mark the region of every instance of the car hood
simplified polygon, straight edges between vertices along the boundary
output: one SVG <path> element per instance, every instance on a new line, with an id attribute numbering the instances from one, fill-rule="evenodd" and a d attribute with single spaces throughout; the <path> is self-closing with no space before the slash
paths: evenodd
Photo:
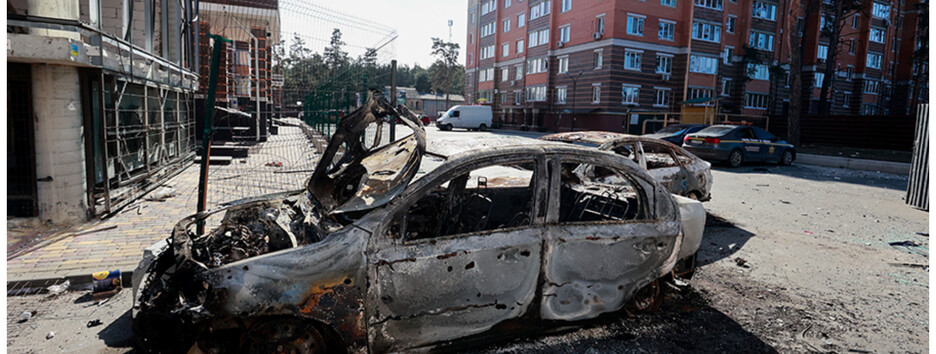
<path id="1" fill-rule="evenodd" d="M 652 134 L 648 134 L 642 135 L 642 137 L 651 138 L 661 139 L 671 137 L 677 136 L 680 134 L 674 133 L 656 133 Z"/>
<path id="2" fill-rule="evenodd" d="M 315 199 L 323 214 L 334 214 L 373 209 L 385 205 L 402 192 L 416 174 L 426 146 L 425 133 L 418 118 L 404 107 L 393 107 L 379 91 L 373 91 L 365 104 L 339 121 L 337 129 L 321 157 L 307 185 L 307 190 Z M 382 133 L 384 124 L 396 118 L 411 130 L 412 134 L 392 142 L 384 143 Z M 365 145 L 365 139 L 372 143 Z"/>

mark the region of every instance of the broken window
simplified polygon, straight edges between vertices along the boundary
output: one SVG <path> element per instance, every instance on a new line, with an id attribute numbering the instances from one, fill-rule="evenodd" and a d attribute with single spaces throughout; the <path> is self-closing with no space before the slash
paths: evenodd
<path id="1" fill-rule="evenodd" d="M 660 144 L 644 143 L 643 148 L 644 153 L 647 164 L 647 169 L 654 169 L 672 167 L 678 167 L 679 165 L 671 153 L 670 149 Z"/>
<path id="2" fill-rule="evenodd" d="M 404 234 L 407 241 L 434 238 L 452 235 L 475 233 L 492 230 L 527 226 L 531 225 L 535 183 L 535 161 L 487 166 L 471 170 L 436 186 L 414 203 L 408 210 L 402 221 L 395 221 L 390 230 L 391 237 L 397 238 Z"/>
<path id="3" fill-rule="evenodd" d="M 611 149 L 614 152 L 619 155 L 627 158 L 634 162 L 640 164 L 636 153 L 637 149 L 635 144 L 631 142 L 632 143 L 624 143 L 616 146 Z"/>
<path id="4" fill-rule="evenodd" d="M 561 164 L 560 186 L 559 223 L 591 222 L 604 221 L 630 221 L 644 219 L 646 214 L 641 203 L 640 195 L 629 177 L 607 167 L 584 164 L 566 162 Z"/>

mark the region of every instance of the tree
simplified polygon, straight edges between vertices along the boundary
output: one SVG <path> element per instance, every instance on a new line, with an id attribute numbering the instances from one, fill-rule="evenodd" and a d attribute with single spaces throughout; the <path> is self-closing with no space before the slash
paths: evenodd
<path id="1" fill-rule="evenodd" d="M 342 33 L 338 28 L 334 28 L 331 38 L 329 46 L 325 48 L 324 53 L 325 62 L 333 74 L 337 72 L 341 68 L 347 65 L 348 61 L 348 54 L 342 50 L 342 46 L 346 44 L 345 42 L 341 40 Z"/>
<path id="2" fill-rule="evenodd" d="M 788 141 L 795 146 L 800 145 L 800 137 L 799 130 L 803 99 L 802 81 L 803 49 L 807 41 L 804 33 L 807 25 L 811 23 L 812 18 L 818 10 L 818 0 L 793 0 L 791 4 L 791 13 L 787 27 L 789 30 L 786 39 L 788 46 L 791 50 L 790 73 L 791 77 L 790 88 L 790 108 L 788 114 Z M 804 20 L 798 20 L 801 16 Z"/>
<path id="3" fill-rule="evenodd" d="M 459 44 L 452 42 L 446 42 L 434 37 L 432 39 L 433 44 L 431 54 L 437 57 L 437 63 L 441 63 L 442 67 L 442 73 L 433 76 L 431 80 L 433 89 L 440 89 L 444 91 L 446 96 L 445 104 L 446 110 L 449 105 L 449 94 L 452 87 L 451 79 L 453 76 L 453 71 L 457 65 L 457 60 L 459 52 Z"/>
<path id="4" fill-rule="evenodd" d="M 838 55 L 841 51 L 840 47 L 842 30 L 849 23 L 848 19 L 855 14 L 861 12 L 863 7 L 861 0 L 832 0 L 832 4 L 825 0 L 823 3 L 827 10 L 826 22 L 827 26 L 820 29 L 821 34 L 828 38 L 828 49 L 823 78 L 821 85 L 820 97 L 818 105 L 818 110 L 820 114 L 828 114 L 830 104 L 828 104 L 829 92 L 833 84 L 836 71 L 835 63 Z"/>
<path id="5" fill-rule="evenodd" d="M 921 85 L 928 81 L 928 70 L 925 70 L 928 60 L 928 2 L 922 2 L 916 5 L 918 13 L 916 33 L 917 41 L 912 63 L 913 67 L 913 84 L 910 93 L 912 95 L 910 112 L 916 112 L 922 88 Z"/>

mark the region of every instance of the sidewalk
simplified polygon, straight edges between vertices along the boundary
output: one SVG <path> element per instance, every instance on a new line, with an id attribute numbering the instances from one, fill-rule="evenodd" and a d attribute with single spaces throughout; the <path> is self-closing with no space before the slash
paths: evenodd
<path id="1" fill-rule="evenodd" d="M 36 248 L 7 260 L 7 283 L 27 282 L 36 283 L 48 280 L 71 279 L 72 283 L 88 283 L 92 272 L 120 269 L 124 274 L 132 272 L 142 257 L 142 250 L 155 242 L 168 238 L 177 221 L 196 212 L 199 165 L 192 164 L 178 175 L 163 184 L 175 189 L 175 196 L 161 201 L 148 200 L 159 188 L 128 206 L 115 215 L 105 220 L 87 223 L 71 230 L 54 234 Z M 279 126 L 279 135 L 271 135 L 268 141 L 250 147 L 249 157 L 245 159 L 237 158 L 231 165 L 223 166 L 210 165 L 208 209 L 216 208 L 222 203 L 248 197 L 301 188 L 319 158 L 314 146 L 298 126 Z M 269 162 L 280 162 L 281 166 L 270 166 Z M 8 245 L 17 241 L 8 239 Z"/>

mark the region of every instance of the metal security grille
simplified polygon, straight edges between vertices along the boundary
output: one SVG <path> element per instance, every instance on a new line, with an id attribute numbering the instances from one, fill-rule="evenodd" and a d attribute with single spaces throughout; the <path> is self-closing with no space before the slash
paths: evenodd
<path id="1" fill-rule="evenodd" d="M 920 209 L 928 211 L 929 168 L 929 153 L 928 142 L 929 136 L 928 131 L 929 127 L 928 120 L 928 104 L 922 104 L 918 106 L 916 130 L 908 187 L 906 198 L 906 203 Z"/>

